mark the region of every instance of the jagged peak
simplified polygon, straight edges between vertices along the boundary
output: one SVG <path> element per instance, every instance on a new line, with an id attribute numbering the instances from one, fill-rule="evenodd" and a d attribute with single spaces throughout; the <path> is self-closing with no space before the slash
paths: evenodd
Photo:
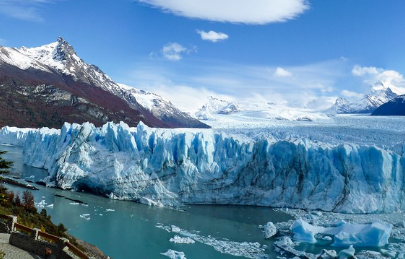
<path id="1" fill-rule="evenodd" d="M 68 56 L 71 56 L 76 55 L 76 52 L 75 52 L 73 47 L 65 40 L 61 37 L 58 37 L 57 41 L 57 45 L 53 54 L 53 59 L 62 61 L 67 59 Z"/>

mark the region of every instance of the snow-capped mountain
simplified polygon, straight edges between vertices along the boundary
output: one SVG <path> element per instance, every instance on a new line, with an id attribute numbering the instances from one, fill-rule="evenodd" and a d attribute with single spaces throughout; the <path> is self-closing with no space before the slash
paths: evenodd
<path id="1" fill-rule="evenodd" d="M 35 99 L 37 104 L 29 106 L 29 111 L 19 107 L 20 113 L 14 111 L 3 103 L 4 108 L 9 110 L 11 115 L 2 123 L 27 127 L 44 126 L 53 126 L 60 127 L 64 121 L 79 122 L 90 121 L 99 126 L 109 120 L 117 121 L 122 120 L 134 126 L 141 120 L 150 126 L 165 127 L 209 127 L 172 106 L 168 113 L 161 112 L 155 117 L 154 112 L 137 102 L 136 97 L 131 94 L 132 90 L 121 86 L 116 83 L 95 65 L 90 65 L 80 59 L 70 44 L 60 37 L 56 42 L 35 48 L 16 48 L 0 47 L 0 81 L 3 100 L 7 102 L 15 92 L 21 95 L 16 97 L 26 102 L 30 99 Z M 45 114 L 53 112 L 43 108 L 45 117 L 42 121 L 36 113 L 40 106 L 50 107 L 52 101 L 53 106 L 63 103 L 61 110 L 56 109 L 56 115 L 50 118 Z M 22 118 L 34 110 L 34 115 L 31 121 L 40 121 L 40 125 L 23 121 L 13 124 L 12 117 Z"/>
<path id="2" fill-rule="evenodd" d="M 371 113 L 377 109 L 381 105 L 397 97 L 399 93 L 394 92 L 389 86 L 385 86 L 382 82 L 377 82 L 379 83 L 372 87 L 370 93 L 364 95 L 362 99 L 355 101 L 350 101 L 344 98 L 338 98 L 335 103 L 328 111 L 328 113 L 337 114 L 367 113 Z"/>
<path id="3" fill-rule="evenodd" d="M 212 96 L 208 97 L 208 102 L 204 105 L 202 107 L 199 111 L 196 112 L 196 116 L 198 119 L 205 120 L 212 118 L 213 118 L 213 114 L 231 114 L 240 111 L 239 105 L 235 103 L 224 100 L 219 99 Z"/>
<path id="4" fill-rule="evenodd" d="M 183 125 L 183 127 L 190 127 L 207 128 L 208 126 L 193 118 L 187 113 L 181 111 L 176 107 L 168 100 L 154 93 L 148 91 L 142 90 L 122 84 L 118 84 L 119 90 L 117 87 L 117 94 L 125 100 L 132 106 L 136 108 L 140 108 L 145 109 L 151 113 L 156 117 L 163 121 L 170 126 L 176 127 L 176 125 Z"/>

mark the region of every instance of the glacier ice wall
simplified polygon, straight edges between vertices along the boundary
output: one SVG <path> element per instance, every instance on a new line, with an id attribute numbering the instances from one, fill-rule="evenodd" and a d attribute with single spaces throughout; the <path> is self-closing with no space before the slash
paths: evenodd
<path id="1" fill-rule="evenodd" d="M 24 162 L 29 165 L 47 169 L 50 175 L 46 180 L 48 184 L 67 189 L 84 190 L 118 199 L 133 200 L 148 204 L 175 206 L 185 203 L 202 204 L 229 204 L 300 208 L 351 213 L 370 213 L 398 211 L 405 208 L 404 176 L 405 156 L 373 146 L 363 146 L 344 144 L 336 146 L 312 142 L 306 139 L 286 140 L 278 140 L 271 138 L 262 138 L 256 141 L 246 138 L 217 133 L 212 130 L 166 130 L 149 128 L 141 123 L 135 128 L 130 128 L 124 123 L 116 124 L 108 123 L 98 129 L 88 122 L 82 125 L 65 123 L 60 132 L 40 130 L 28 132 L 24 148 Z"/>
<path id="2" fill-rule="evenodd" d="M 23 146 L 24 143 L 26 139 L 28 132 L 33 131 L 36 129 L 25 128 L 27 129 L 13 127 L 5 126 L 0 129 L 0 144 L 5 144 L 19 146 Z"/>

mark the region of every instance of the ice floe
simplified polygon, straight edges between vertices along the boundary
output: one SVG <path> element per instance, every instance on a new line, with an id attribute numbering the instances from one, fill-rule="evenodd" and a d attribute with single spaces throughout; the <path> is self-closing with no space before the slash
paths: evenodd
<path id="1" fill-rule="evenodd" d="M 287 222 L 279 222 L 275 224 L 280 234 L 274 243 L 275 251 L 285 258 L 350 258 L 354 252 L 354 258 L 364 259 L 375 258 L 373 259 L 392 258 L 405 258 L 405 230 L 403 222 L 404 213 L 376 214 L 368 214 L 367 216 L 359 214 L 345 214 L 324 212 L 320 213 L 316 211 L 308 212 L 309 211 L 286 209 L 279 209 L 297 218 L 297 220 L 291 220 Z M 303 251 L 300 245 L 303 243 L 310 243 L 327 248 L 316 254 L 310 251 Z M 392 239 L 388 239 L 391 235 Z M 353 245 L 353 249 L 349 247 Z"/>
<path id="2" fill-rule="evenodd" d="M 265 225 L 264 225 L 263 229 L 264 233 L 264 237 L 267 239 L 273 236 L 277 233 L 277 229 L 275 225 L 271 222 L 269 222 Z"/>
<path id="3" fill-rule="evenodd" d="M 170 258 L 171 259 L 186 259 L 184 252 L 179 252 L 171 249 L 170 248 L 167 252 L 163 253 L 160 254 Z"/>
<path id="4" fill-rule="evenodd" d="M 196 242 L 191 238 L 189 237 L 181 237 L 177 235 L 176 235 L 168 241 L 171 241 L 169 242 L 184 244 L 192 244 Z"/>

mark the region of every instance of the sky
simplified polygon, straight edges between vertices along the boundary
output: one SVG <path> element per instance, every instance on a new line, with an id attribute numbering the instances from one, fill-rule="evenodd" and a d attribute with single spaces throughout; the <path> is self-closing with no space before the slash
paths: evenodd
<path id="1" fill-rule="evenodd" d="M 210 95 L 234 101 L 261 101 L 284 104 L 289 106 L 322 109 L 329 107 L 339 96 L 354 100 L 369 92 L 371 87 L 378 81 L 405 88 L 405 29 L 405 0 L 183 0 L 0 0 L 0 45 L 11 47 L 35 47 L 55 42 L 59 35 L 70 43 L 81 58 L 88 63 L 97 65 L 116 82 L 157 93 L 168 99 L 181 109 L 202 106 Z"/>

